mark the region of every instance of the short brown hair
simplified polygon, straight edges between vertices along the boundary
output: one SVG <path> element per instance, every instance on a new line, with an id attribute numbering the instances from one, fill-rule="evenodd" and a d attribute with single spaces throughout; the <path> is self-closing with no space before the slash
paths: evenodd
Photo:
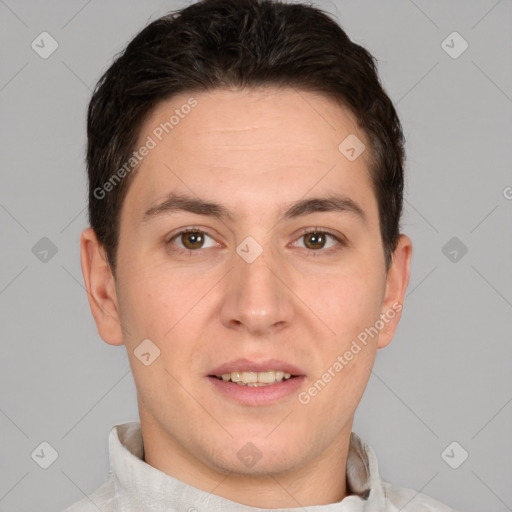
<path id="1" fill-rule="evenodd" d="M 299 90 L 317 92 L 346 106 L 354 115 L 370 142 L 372 161 L 370 175 L 379 210 L 380 229 L 387 270 L 398 242 L 403 198 L 403 181 L 404 139 L 400 123 L 394 107 L 379 81 L 374 58 L 368 51 L 351 41 L 339 25 L 327 13 L 310 5 L 268 0 L 203 0 L 167 15 L 151 23 L 132 40 L 99 80 L 89 105 L 87 127 L 87 164 L 89 180 L 89 221 L 106 253 L 114 274 L 119 231 L 121 206 L 134 172 L 129 173 L 106 193 L 104 186 L 129 159 L 137 141 L 143 121 L 158 103 L 182 92 L 207 91 L 228 87 L 242 88 L 262 86 L 292 87 Z"/>

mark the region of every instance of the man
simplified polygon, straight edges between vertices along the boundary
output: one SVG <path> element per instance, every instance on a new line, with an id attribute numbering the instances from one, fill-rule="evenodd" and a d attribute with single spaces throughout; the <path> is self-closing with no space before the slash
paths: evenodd
<path id="1" fill-rule="evenodd" d="M 408 283 L 412 243 L 399 229 L 403 189 L 403 135 L 394 107 L 380 85 L 371 54 L 349 40 L 340 27 L 325 14 L 312 6 L 253 0 L 205 0 L 152 23 L 134 38 L 99 82 L 89 106 L 88 129 L 89 214 L 91 226 L 81 236 L 82 268 L 91 308 L 100 335 L 108 344 L 126 346 L 138 393 L 140 421 L 114 426 L 109 439 L 111 469 L 105 485 L 67 511 L 241 511 L 270 510 L 353 511 L 447 511 L 452 509 L 426 496 L 381 482 L 374 451 L 351 430 L 355 411 L 368 381 L 377 350 L 390 343 L 398 324 Z"/>

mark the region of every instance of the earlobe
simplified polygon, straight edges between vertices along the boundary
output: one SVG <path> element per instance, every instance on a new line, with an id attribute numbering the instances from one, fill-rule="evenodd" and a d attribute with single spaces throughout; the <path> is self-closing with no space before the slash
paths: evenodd
<path id="1" fill-rule="evenodd" d="M 82 233 L 80 240 L 81 256 L 81 266 L 90 307 L 91 311 L 96 323 L 99 334 L 106 343 L 113 345 L 120 345 L 124 344 L 122 328 L 118 312 L 118 306 L 114 278 L 103 247 L 98 241 L 93 228 L 86 228 Z"/>
<path id="2" fill-rule="evenodd" d="M 386 290 L 381 313 L 384 324 L 384 327 L 380 330 L 377 348 L 382 348 L 388 345 L 391 341 L 396 331 L 400 319 L 406 292 L 410 276 L 410 264 L 412 256 L 412 242 L 407 235 L 401 234 L 397 247 L 394 252 L 392 262 L 386 278 Z"/>

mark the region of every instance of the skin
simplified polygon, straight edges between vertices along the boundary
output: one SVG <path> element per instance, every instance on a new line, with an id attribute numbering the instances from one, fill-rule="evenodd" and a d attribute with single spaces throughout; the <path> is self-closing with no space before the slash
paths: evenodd
<path id="1" fill-rule="evenodd" d="M 122 207 L 116 277 L 112 275 L 103 250 L 90 227 L 81 236 L 82 268 L 91 308 L 102 340 L 112 345 L 126 345 L 137 389 L 146 463 L 193 486 L 240 503 L 261 508 L 296 507 L 338 502 L 348 494 L 344 474 L 354 414 L 368 381 L 377 350 L 389 344 L 399 323 L 400 312 L 306 405 L 299 402 L 295 393 L 271 405 L 247 406 L 230 401 L 215 390 L 206 376 L 217 365 L 242 357 L 253 360 L 277 358 L 298 366 L 306 376 L 300 391 L 308 390 L 349 347 L 356 336 L 397 303 L 402 305 L 409 279 L 412 242 L 402 234 L 390 268 L 386 274 L 376 199 L 370 183 L 368 167 L 369 149 L 351 163 L 337 147 L 351 133 L 369 145 L 350 112 L 322 96 L 290 89 L 223 90 L 179 95 L 158 105 L 140 130 L 140 143 L 193 95 L 198 105 L 144 158 L 131 184 Z M 145 219 L 143 214 L 173 191 L 220 203 L 237 213 L 233 221 L 187 212 L 173 212 Z M 364 223 L 354 213 L 316 212 L 296 218 L 279 220 L 280 214 L 295 200 L 328 195 L 334 191 L 345 194 L 361 206 L 368 222 Z M 204 245 L 180 255 L 170 249 L 195 246 L 187 237 L 169 238 L 188 226 L 206 231 Z M 261 245 L 263 253 L 250 265 L 236 253 L 236 247 L 249 235 Z M 150 366 L 143 365 L 133 353 L 142 340 L 149 338 L 162 351 Z M 236 454 L 248 441 L 254 444 L 263 456 L 251 469 L 243 465 Z M 323 229 L 347 240 L 343 246 L 328 236 L 324 247 L 300 232 L 303 227 Z"/>

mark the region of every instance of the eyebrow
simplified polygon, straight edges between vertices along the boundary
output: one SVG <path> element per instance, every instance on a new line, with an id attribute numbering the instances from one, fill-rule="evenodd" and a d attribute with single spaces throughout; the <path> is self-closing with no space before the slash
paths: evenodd
<path id="1" fill-rule="evenodd" d="M 145 213 L 143 219 L 145 221 L 160 215 L 175 212 L 188 212 L 200 215 L 210 216 L 221 220 L 226 219 L 234 221 L 237 217 L 234 211 L 218 203 L 182 194 L 171 193 L 160 203 L 148 209 Z M 363 209 L 358 203 L 344 195 L 332 194 L 325 197 L 317 197 L 299 200 L 291 204 L 281 216 L 279 220 L 295 218 L 319 212 L 327 212 L 350 213 L 367 225 L 367 218 Z"/>

